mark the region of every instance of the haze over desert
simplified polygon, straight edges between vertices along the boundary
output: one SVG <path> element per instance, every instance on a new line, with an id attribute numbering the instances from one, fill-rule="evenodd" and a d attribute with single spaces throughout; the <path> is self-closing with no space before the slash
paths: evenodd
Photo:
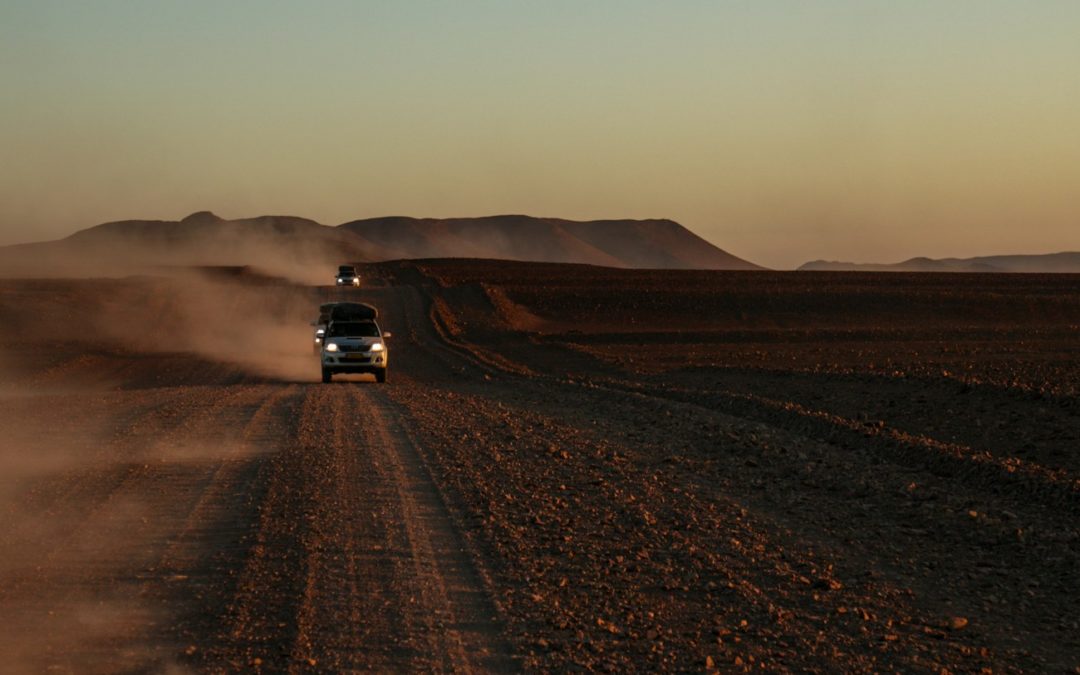
<path id="1" fill-rule="evenodd" d="M 754 673 L 1080 673 L 1080 87 L 1080 3 L 862 2 L 462 2 L 156 3 L 9 0 L 0 10 L 0 431 L 0 673 Z"/>

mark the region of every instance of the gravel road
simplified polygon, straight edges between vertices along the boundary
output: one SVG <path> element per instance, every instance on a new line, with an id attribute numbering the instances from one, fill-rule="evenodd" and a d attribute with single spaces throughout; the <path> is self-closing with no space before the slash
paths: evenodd
<path id="1" fill-rule="evenodd" d="M 94 326 L 69 340 L 10 327 L 41 311 L 42 281 L 1 281 L 0 480 L 0 654 L 7 672 L 310 672 L 343 671 L 504 672 L 517 670 L 856 672 L 1073 672 L 1080 667 L 1080 510 L 1075 455 L 1052 462 L 1015 462 L 1003 454 L 857 416 L 852 401 L 884 390 L 835 376 L 835 398 L 785 394 L 785 380 L 774 373 L 747 383 L 683 373 L 663 377 L 611 368 L 542 344 L 514 339 L 473 343 L 453 327 L 458 297 L 411 269 L 384 267 L 361 291 L 238 282 L 299 328 L 296 352 L 274 365 L 224 353 L 216 340 L 181 341 L 164 319 L 153 350 Z M 389 385 L 361 375 L 322 385 L 306 342 L 309 307 L 344 294 L 380 307 L 392 357 Z M 89 297 L 98 312 L 153 300 L 173 316 L 172 287 L 72 282 L 74 289 L 51 295 L 45 309 L 77 323 Z M 242 329 L 243 344 L 224 339 L 227 349 L 257 350 L 261 338 Z M 1068 432 L 1077 409 L 1055 411 Z"/>

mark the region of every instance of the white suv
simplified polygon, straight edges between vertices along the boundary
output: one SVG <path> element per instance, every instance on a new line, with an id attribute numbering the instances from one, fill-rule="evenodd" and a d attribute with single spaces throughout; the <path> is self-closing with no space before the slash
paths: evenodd
<path id="1" fill-rule="evenodd" d="M 322 382 L 329 383 L 335 373 L 369 373 L 375 375 L 377 382 L 385 383 L 387 376 L 388 353 L 385 342 L 392 334 L 382 332 L 374 319 L 358 319 L 354 320 L 335 320 L 330 322 L 326 329 L 321 352 Z"/>
<path id="2" fill-rule="evenodd" d="M 355 271 L 347 270 L 343 270 L 338 272 L 335 278 L 335 282 L 336 286 L 343 286 L 360 287 L 360 280 Z"/>

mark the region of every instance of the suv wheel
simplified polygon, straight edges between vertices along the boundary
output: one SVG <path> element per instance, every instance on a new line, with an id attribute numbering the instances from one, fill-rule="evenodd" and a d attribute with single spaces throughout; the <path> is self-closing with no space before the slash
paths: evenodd
<path id="1" fill-rule="evenodd" d="M 376 381 L 379 383 L 385 383 L 387 380 L 387 373 L 385 368 L 377 370 L 375 374 Z"/>
<path id="2" fill-rule="evenodd" d="M 322 383 L 330 383 L 332 379 L 332 374 L 329 369 L 323 368 L 322 371 Z"/>

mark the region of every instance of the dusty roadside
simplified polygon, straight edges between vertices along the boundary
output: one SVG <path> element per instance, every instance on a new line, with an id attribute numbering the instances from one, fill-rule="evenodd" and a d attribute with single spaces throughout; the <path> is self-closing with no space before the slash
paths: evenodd
<path id="1" fill-rule="evenodd" d="M 379 306 L 391 332 L 392 380 L 383 387 L 362 376 L 319 385 L 306 337 L 309 307 L 339 291 L 240 279 L 207 300 L 164 283 L 3 281 L 0 314 L 14 320 L 43 315 L 84 329 L 72 340 L 6 321 L 1 330 L 0 481 L 0 617 L 8 627 L 0 649 L 13 672 L 154 670 L 401 670 L 495 672 L 514 670 L 855 672 L 1070 672 L 1079 665 L 1076 409 L 1067 364 L 1072 347 L 1049 328 L 1015 360 L 1017 388 L 918 373 L 899 378 L 843 366 L 852 337 L 837 342 L 822 331 L 792 363 L 715 362 L 761 349 L 760 340 L 694 343 L 695 368 L 639 362 L 642 345 L 668 344 L 654 329 L 646 338 L 613 330 L 549 330 L 543 304 L 509 291 L 439 280 L 413 267 L 388 265 L 356 297 Z M 951 352 L 950 372 L 967 363 L 1005 373 L 1014 339 L 991 329 L 988 352 Z M 128 318 L 130 308 L 168 309 L 135 339 L 78 311 Z M 292 332 L 253 319 L 255 348 L 233 356 L 251 307 L 272 307 L 276 323 L 300 326 Z M 1033 354 L 1050 374 L 1046 390 L 1029 387 Z M 864 340 L 861 348 L 885 350 L 903 336 Z M 521 310 L 529 325 L 514 327 L 505 318 Z"/>

